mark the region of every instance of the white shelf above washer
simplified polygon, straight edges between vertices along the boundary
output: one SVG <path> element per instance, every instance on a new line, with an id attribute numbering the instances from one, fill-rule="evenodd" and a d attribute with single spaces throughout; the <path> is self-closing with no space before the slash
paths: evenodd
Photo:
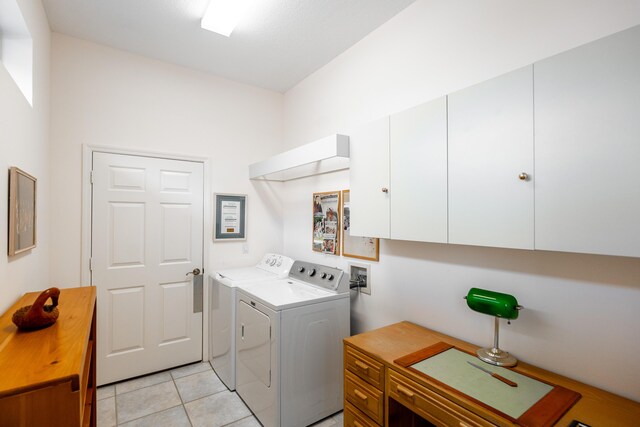
<path id="1" fill-rule="evenodd" d="M 279 154 L 262 161 L 249 165 L 249 178 L 255 180 L 286 181 L 349 168 L 349 137 L 341 134 L 335 134 Z"/>

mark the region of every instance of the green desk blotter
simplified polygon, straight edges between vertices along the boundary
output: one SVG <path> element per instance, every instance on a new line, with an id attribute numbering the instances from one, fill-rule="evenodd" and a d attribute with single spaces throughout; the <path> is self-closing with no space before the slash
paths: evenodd
<path id="1" fill-rule="evenodd" d="M 457 393 L 522 426 L 532 427 L 553 425 L 581 396 L 575 392 L 517 372 L 512 369 L 489 365 L 470 354 L 445 343 L 440 343 L 395 360 L 395 363 L 442 385 L 453 392 Z M 517 387 L 512 387 L 467 363 L 472 362 L 517 383 Z"/>

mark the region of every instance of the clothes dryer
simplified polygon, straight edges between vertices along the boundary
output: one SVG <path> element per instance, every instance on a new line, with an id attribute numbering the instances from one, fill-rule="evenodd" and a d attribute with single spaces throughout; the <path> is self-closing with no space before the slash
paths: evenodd
<path id="1" fill-rule="evenodd" d="M 310 425 L 343 409 L 343 339 L 350 335 L 350 305 L 348 277 L 340 269 L 296 261 L 287 278 L 267 281 L 254 285 L 241 285 L 236 294 L 237 308 L 236 332 L 237 392 L 264 427 L 298 427 Z"/>

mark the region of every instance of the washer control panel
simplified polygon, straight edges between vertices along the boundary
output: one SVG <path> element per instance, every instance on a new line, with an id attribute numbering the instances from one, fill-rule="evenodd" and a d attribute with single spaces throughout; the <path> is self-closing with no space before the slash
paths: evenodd
<path id="1" fill-rule="evenodd" d="M 271 272 L 278 275 L 283 274 L 288 274 L 294 262 L 291 258 L 279 254 L 267 253 L 265 255 L 257 266 L 259 268 L 263 270 Z"/>
<path id="2" fill-rule="evenodd" d="M 342 270 L 337 268 L 301 261 L 295 261 L 289 273 L 289 277 L 318 287 L 339 293 L 348 292 L 349 288 L 346 276 Z"/>

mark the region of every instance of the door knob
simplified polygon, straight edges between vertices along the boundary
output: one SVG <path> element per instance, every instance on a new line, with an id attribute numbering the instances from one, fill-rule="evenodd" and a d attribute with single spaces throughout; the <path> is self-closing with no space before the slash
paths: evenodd
<path id="1" fill-rule="evenodd" d="M 524 172 L 523 172 L 521 173 L 520 173 L 518 177 L 520 178 L 518 179 L 525 181 L 523 180 L 527 180 L 528 176 L 528 174 Z"/>
<path id="2" fill-rule="evenodd" d="M 384 187 L 380 190 L 384 193 L 388 193 L 389 191 L 389 189 L 385 187 Z"/>
<path id="3" fill-rule="evenodd" d="M 201 270 L 199 268 L 195 268 L 193 271 L 189 272 L 186 274 L 187 276 L 191 274 L 195 276 L 197 276 L 201 274 Z"/>

